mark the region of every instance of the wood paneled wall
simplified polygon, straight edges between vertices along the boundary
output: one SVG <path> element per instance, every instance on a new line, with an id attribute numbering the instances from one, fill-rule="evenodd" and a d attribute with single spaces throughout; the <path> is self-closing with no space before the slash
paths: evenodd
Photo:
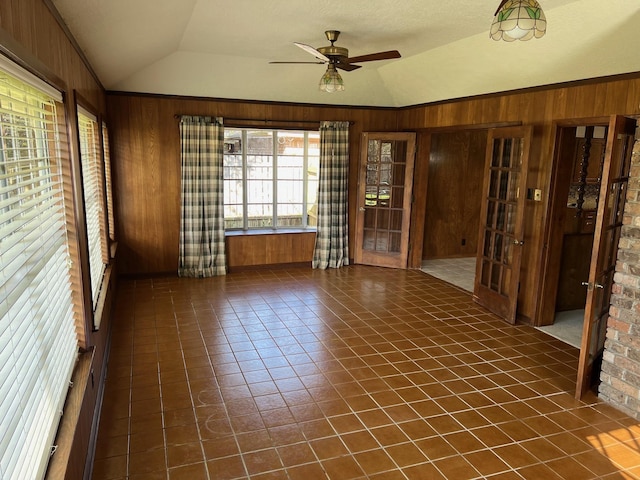
<path id="1" fill-rule="evenodd" d="M 428 181 L 423 251 L 423 259 L 475 256 L 477 251 L 482 185 L 484 173 L 484 161 L 487 138 L 486 128 L 445 133 L 432 133 L 429 160 Z"/>
<path id="2" fill-rule="evenodd" d="M 231 272 L 235 268 L 262 265 L 293 264 L 311 263 L 315 241 L 315 232 L 308 233 L 292 233 L 237 235 L 228 236 L 226 240 L 226 250 L 227 260 Z"/>
<path id="3" fill-rule="evenodd" d="M 2 0 L 0 4 L 0 51 L 29 70 L 53 84 L 64 93 L 68 131 L 61 134 L 61 142 L 67 142 L 75 168 L 75 174 L 79 179 L 79 154 L 77 148 L 77 131 L 75 117 L 74 92 L 78 93 L 99 116 L 106 113 L 105 91 L 91 69 L 85 62 L 83 56 L 76 48 L 65 27 L 59 21 L 59 16 L 49 0 Z M 100 330 L 87 332 L 87 346 L 93 349 L 93 360 L 87 371 L 92 371 L 95 382 L 89 382 L 84 395 L 71 413 L 78 416 L 78 422 L 74 427 L 73 436 L 68 457 L 60 451 L 53 458 L 49 475 L 53 478 L 81 479 L 84 473 L 98 396 L 99 381 L 104 375 L 109 322 L 107 317 L 102 321 Z M 77 218 L 83 218 L 82 196 L 80 191 L 75 191 Z M 104 308 L 110 313 L 111 302 L 110 298 Z M 79 232 L 85 232 L 84 225 L 78 224 Z"/>
<path id="4" fill-rule="evenodd" d="M 540 298 L 540 279 L 545 274 L 546 240 L 546 215 L 550 192 L 553 155 L 557 125 L 577 119 L 588 119 L 616 114 L 639 117 L 640 113 L 640 78 L 636 76 L 626 76 L 612 79 L 584 82 L 545 89 L 537 89 L 406 108 L 399 110 L 398 130 L 413 130 L 446 127 L 464 127 L 510 122 L 517 122 L 535 126 L 528 179 L 528 188 L 542 188 L 543 202 L 527 201 L 526 214 L 525 241 L 518 308 L 518 315 L 525 320 L 535 319 Z"/>
<path id="5" fill-rule="evenodd" d="M 393 131 L 396 127 L 397 110 L 282 104 L 144 95 L 135 95 L 112 92 L 107 95 L 110 126 L 119 249 L 119 269 L 122 274 L 142 275 L 177 271 L 180 212 L 180 148 L 178 115 L 208 115 L 239 119 L 265 119 L 267 122 L 256 121 L 242 122 L 229 120 L 224 123 L 266 128 L 318 128 L 304 122 L 327 120 L 351 121 L 350 146 L 351 158 L 349 188 L 350 226 L 352 231 L 355 212 L 360 144 L 360 134 L 364 131 Z M 230 269 L 241 266 L 287 263 L 311 262 L 310 235 L 275 235 L 230 236 L 226 239 L 229 250 L 228 265 Z"/>

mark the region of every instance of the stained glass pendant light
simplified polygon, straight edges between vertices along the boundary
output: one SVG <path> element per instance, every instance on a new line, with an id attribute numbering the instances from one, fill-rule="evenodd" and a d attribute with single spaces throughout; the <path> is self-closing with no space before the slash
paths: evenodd
<path id="1" fill-rule="evenodd" d="M 337 71 L 335 65 L 329 63 L 326 71 L 320 80 L 319 85 L 319 89 L 324 92 L 331 93 L 339 91 L 343 91 L 345 90 L 343 79 Z"/>
<path id="2" fill-rule="evenodd" d="M 534 38 L 541 38 L 546 33 L 546 18 L 539 4 L 536 0 L 503 0 L 497 10 L 491 27 L 490 34 L 491 38 L 495 40 L 503 40 L 510 42 L 517 40 L 525 41 Z"/>

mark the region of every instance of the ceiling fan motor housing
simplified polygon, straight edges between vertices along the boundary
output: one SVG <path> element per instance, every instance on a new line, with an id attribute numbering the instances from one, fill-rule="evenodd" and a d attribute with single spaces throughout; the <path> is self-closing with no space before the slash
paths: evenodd
<path id="1" fill-rule="evenodd" d="M 317 51 L 328 57 L 339 57 L 348 58 L 348 49 L 341 47 L 335 46 L 334 43 L 339 38 L 340 31 L 334 30 L 329 30 L 324 32 L 331 45 L 329 46 L 321 47 L 317 48 Z"/>
<path id="2" fill-rule="evenodd" d="M 348 58 L 348 49 L 332 45 L 330 46 L 316 48 L 319 52 L 328 57 L 336 56 L 339 57 L 343 57 Z"/>

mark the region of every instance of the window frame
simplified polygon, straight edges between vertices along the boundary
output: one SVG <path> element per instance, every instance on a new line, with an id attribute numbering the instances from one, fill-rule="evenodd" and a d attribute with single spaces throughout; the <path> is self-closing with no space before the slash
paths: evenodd
<path id="1" fill-rule="evenodd" d="M 309 201 L 309 158 L 315 158 L 319 169 L 320 148 L 319 150 L 320 130 L 309 129 L 244 127 L 224 126 L 225 131 L 241 131 L 240 148 L 240 153 L 228 153 L 231 144 L 225 136 L 225 146 L 223 157 L 224 180 L 225 184 L 230 180 L 226 175 L 226 158 L 231 154 L 240 156 L 242 163 L 241 167 L 242 175 L 241 181 L 242 189 L 242 227 L 225 227 L 225 235 L 260 233 L 267 233 L 316 232 L 316 225 L 309 225 L 309 209 L 313 206 Z M 271 225 L 253 227 L 249 225 L 251 218 L 248 213 L 249 207 L 249 194 L 248 185 L 251 181 L 248 177 L 249 164 L 246 158 L 251 156 L 247 147 L 248 132 L 262 132 L 270 132 L 272 140 L 271 164 L 272 174 L 269 180 L 271 184 L 271 200 L 270 205 L 272 210 L 270 219 Z M 304 143 L 302 157 L 302 198 L 300 203 L 278 203 L 278 192 L 279 182 L 291 180 L 278 178 L 278 158 L 285 156 L 278 153 L 278 142 L 279 134 L 302 134 Z M 278 207 L 283 205 L 301 205 L 302 210 L 301 219 L 302 225 L 296 226 L 278 225 Z M 309 140 L 309 134 L 317 134 L 318 155 L 310 155 Z M 228 204 L 225 200 L 224 206 L 225 210 Z M 316 177 L 315 183 L 317 188 L 318 178 Z M 316 194 L 315 202 L 319 201 Z M 235 203 L 231 205 L 241 205 Z"/>
<path id="2" fill-rule="evenodd" d="M 99 306 L 100 298 L 104 296 L 104 279 L 110 262 L 109 239 L 105 168 L 102 135 L 102 123 L 96 114 L 85 106 L 86 104 L 76 92 L 76 123 L 78 135 L 78 151 L 81 176 L 81 196 L 83 204 L 85 235 L 87 251 L 87 266 L 89 282 L 89 295 L 93 320 L 93 329 L 97 331 L 101 319 L 95 313 Z M 84 129 L 81 125 L 81 116 L 90 121 L 92 129 L 91 138 L 83 138 Z M 89 225 L 95 225 L 96 221 L 98 226 L 90 231 Z M 88 190 L 92 198 L 87 197 Z M 83 146 L 89 147 L 89 152 Z"/>

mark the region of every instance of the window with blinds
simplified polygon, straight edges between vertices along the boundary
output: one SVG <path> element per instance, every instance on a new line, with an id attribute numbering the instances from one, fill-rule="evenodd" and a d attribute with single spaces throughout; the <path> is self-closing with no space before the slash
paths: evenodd
<path id="1" fill-rule="evenodd" d="M 106 239 L 106 226 L 104 204 L 104 178 L 100 150 L 100 139 L 97 118 L 79 106 L 78 115 L 83 190 L 87 233 L 89 257 L 89 264 L 91 283 L 91 292 L 94 310 L 95 309 L 99 296 L 106 265 L 109 257 Z"/>
<path id="2" fill-rule="evenodd" d="M 62 158 L 59 140 L 60 94 L 47 85 L 40 89 L 41 81 L 33 76 L 33 82 L 25 82 L 32 77 L 3 58 L 0 64 L 0 478 L 10 480 L 42 478 L 46 469 L 78 351 L 70 259 L 67 235 L 67 217 L 64 186 L 68 175 L 68 158 Z"/>

